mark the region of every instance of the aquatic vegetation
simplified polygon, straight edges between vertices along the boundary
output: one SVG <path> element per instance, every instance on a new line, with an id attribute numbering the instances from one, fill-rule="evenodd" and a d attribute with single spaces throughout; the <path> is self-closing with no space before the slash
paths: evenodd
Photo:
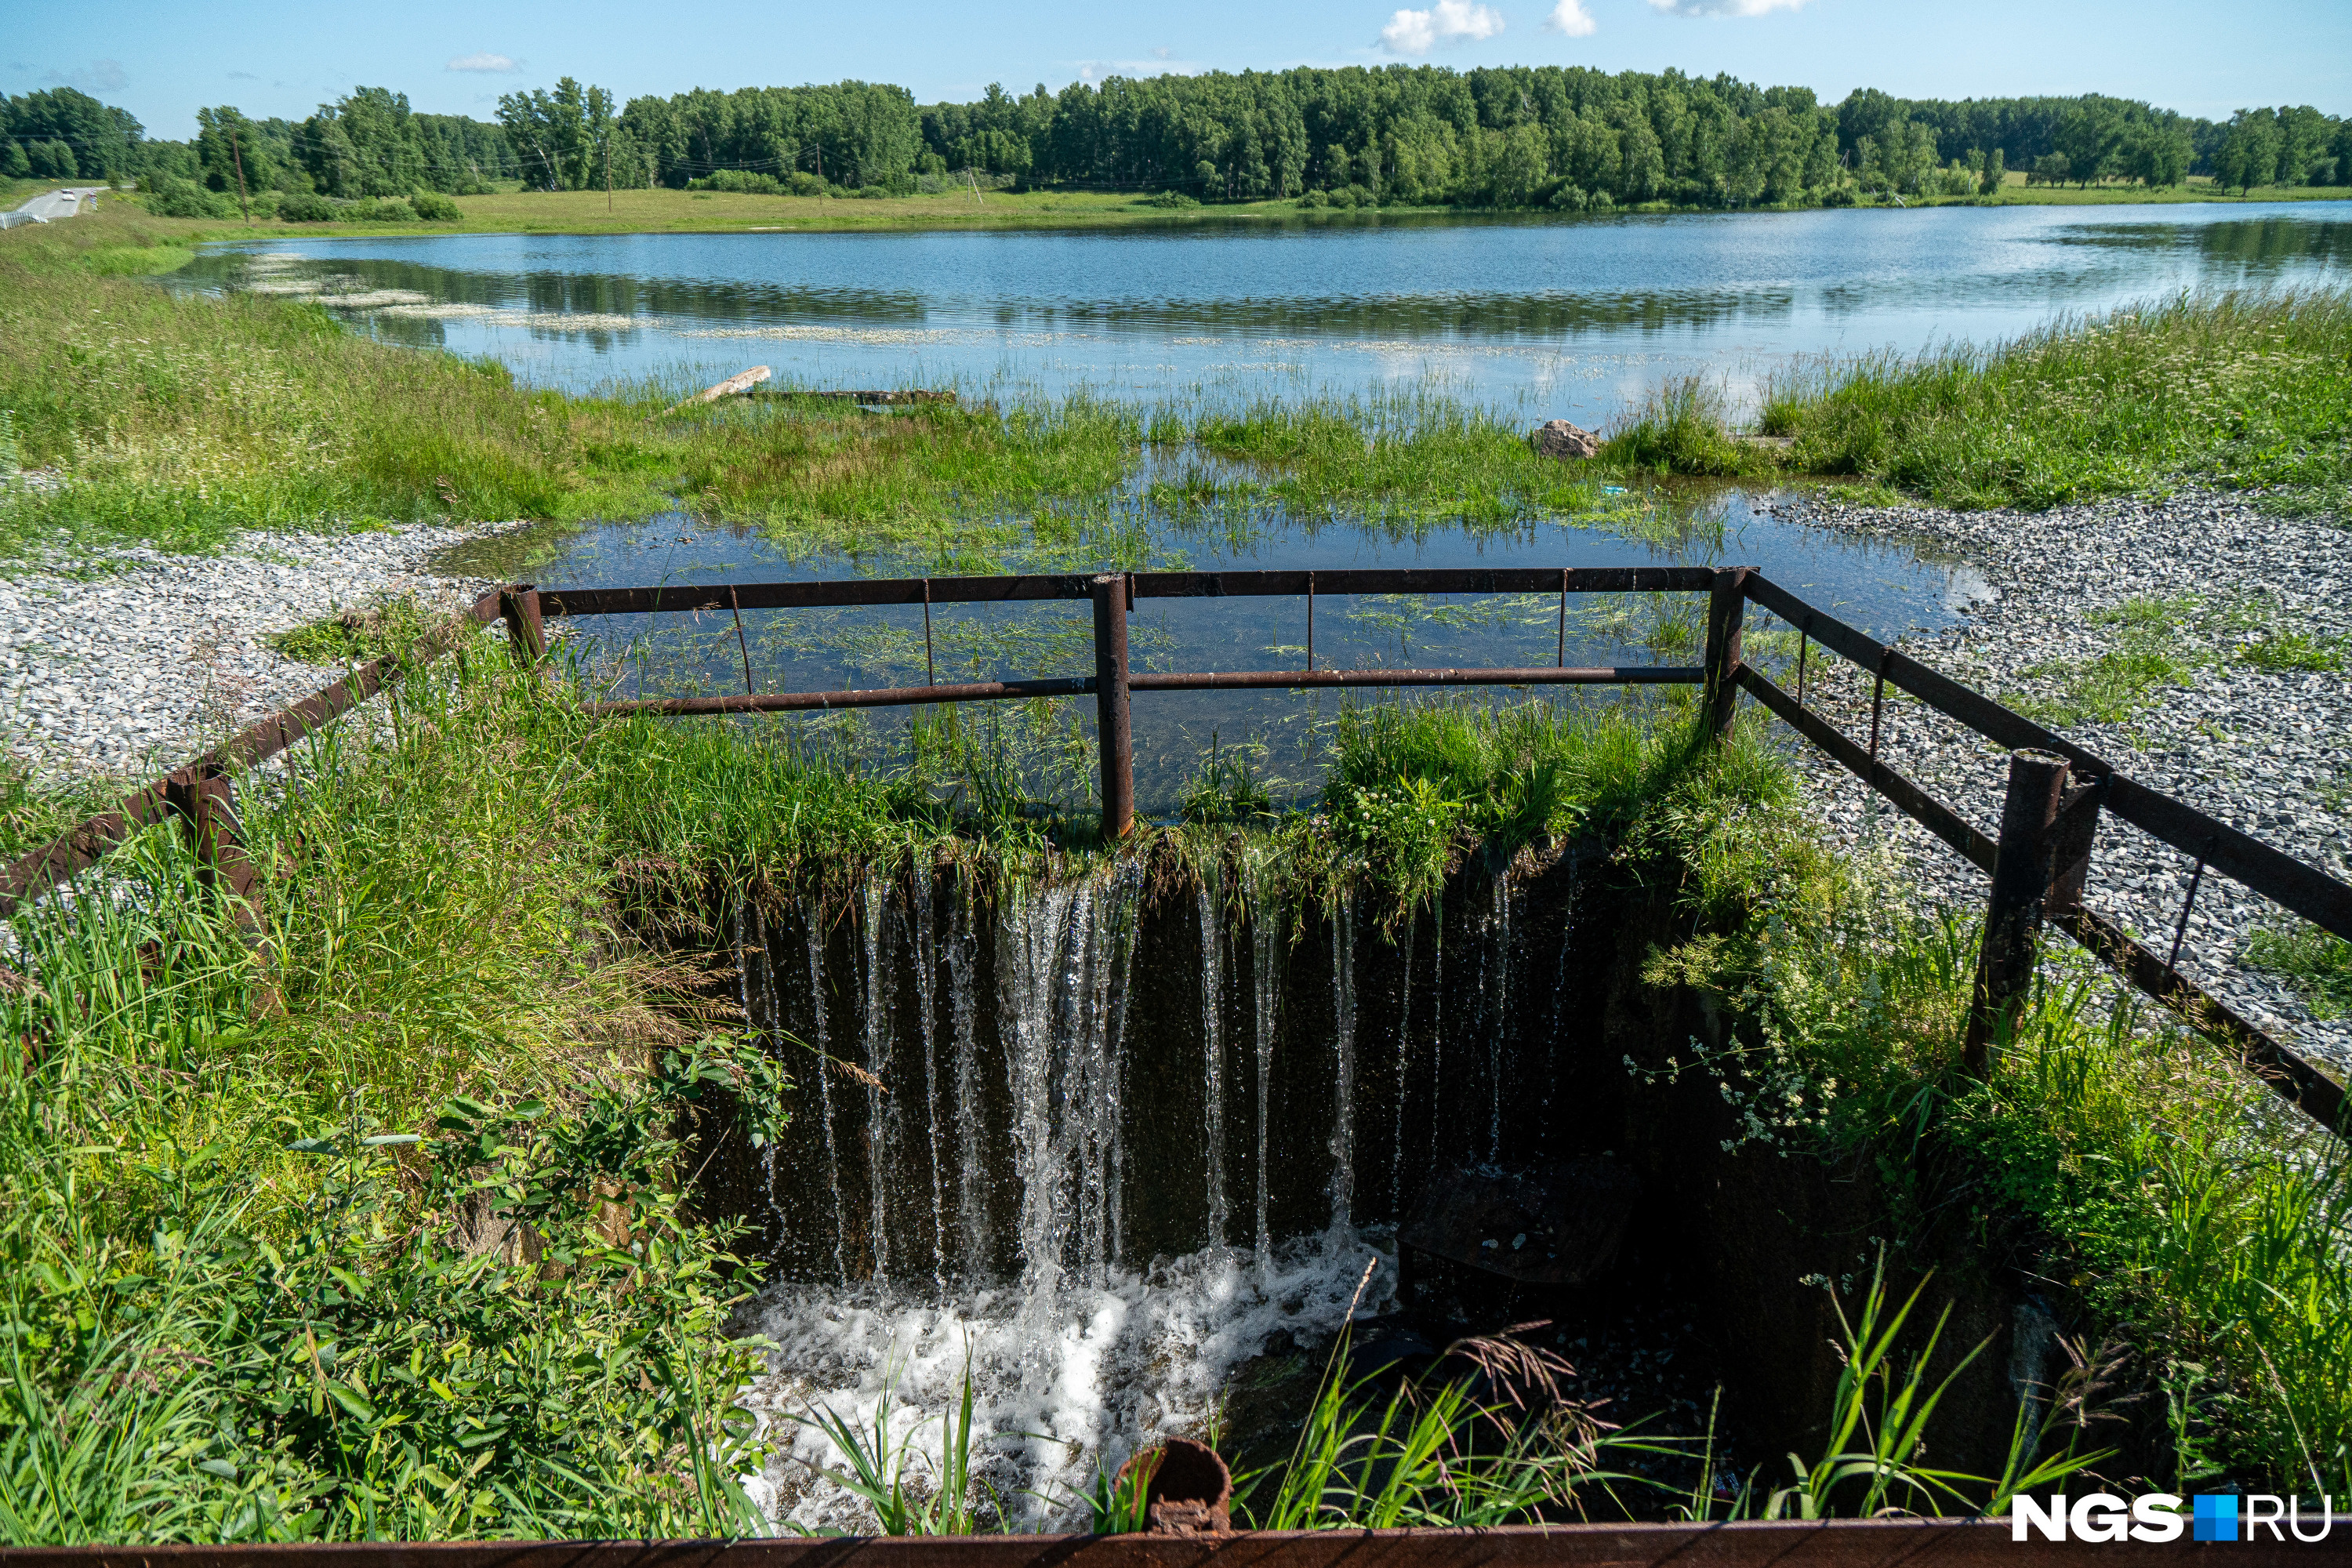
<path id="1" fill-rule="evenodd" d="M 2189 295 L 2090 316 L 2063 318 L 2010 342 L 1824 361 L 1787 376 L 1767 395 L 1761 429 L 1790 443 L 1777 460 L 1798 474 L 1864 476 L 1950 507 L 2041 507 L 2193 483 L 2273 491 L 2270 503 L 2302 510 L 2339 510 L 2352 478 L 2352 293 L 2315 288 L 2297 291 Z M 1667 388 L 1604 449 L 1603 460 L 1679 472 L 1751 471 L 1724 468 L 1729 436 L 1688 389 Z"/>

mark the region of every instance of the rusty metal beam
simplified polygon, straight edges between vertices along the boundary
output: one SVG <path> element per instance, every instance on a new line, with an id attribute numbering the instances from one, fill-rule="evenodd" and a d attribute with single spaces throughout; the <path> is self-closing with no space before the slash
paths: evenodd
<path id="1" fill-rule="evenodd" d="M 667 717 L 739 713 L 797 711 L 1086 695 L 1096 689 L 1093 677 L 1066 677 L 900 688 L 791 693 L 741 694 L 713 698 L 657 699 L 600 701 L 583 704 L 583 711 L 596 716 L 646 715 Z"/>
<path id="2" fill-rule="evenodd" d="M 1399 669 L 1139 673 L 1129 676 L 1129 687 L 1136 690 L 1254 689 L 1264 689 L 1626 684 L 1702 684 L 1706 674 L 1699 667 L 1633 666 L 1561 668 L 1555 667 Z"/>
<path id="3" fill-rule="evenodd" d="M 0 918 L 65 882 L 164 816 L 171 777 L 194 770 L 249 767 L 282 752 L 342 713 L 378 694 L 401 661 L 386 658 L 367 665 L 301 701 L 257 721 L 173 775 L 151 781 L 107 813 L 98 814 L 0 870 Z M 429 661 L 454 647 L 465 635 L 500 617 L 501 595 L 494 589 L 417 644 L 413 656 Z"/>
<path id="4" fill-rule="evenodd" d="M 2180 1542 L 2013 1542 L 2008 1521 L 1889 1521 L 1701 1524 L 1568 1524 L 1454 1531 L 1339 1531 L 1202 1535 L 777 1538 L 739 1541 L 413 1542 L 215 1546 L 99 1546 L 0 1549 L 0 1568 L 2011 1568 L 2021 1560 L 2073 1559 L 2126 1568 L 2174 1561 L 2202 1549 Z M 2231 1545 L 2231 1563 L 2268 1565 L 2301 1562 L 2305 1547 L 2258 1538 Z"/>
<path id="5" fill-rule="evenodd" d="M 1811 637 L 1866 668 L 1884 668 L 1885 680 L 2008 749 L 2047 750 L 2069 760 L 2079 776 L 2098 776 L 2108 782 L 2104 808 L 2181 852 L 2194 857 L 2342 939 L 2352 941 L 2352 887 L 2192 807 L 2125 777 L 2097 755 L 1813 607 L 1757 573 L 1747 579 L 1748 596 L 1793 626 L 1806 625 Z"/>
<path id="6" fill-rule="evenodd" d="M 1134 574 L 1131 591 L 1136 598 L 1304 596 L 1311 588 L 1317 595 L 1685 592 L 1711 591 L 1717 574 L 1709 567 L 1601 568 L 1388 569 Z M 1090 574 L 1030 574 L 553 590 L 539 591 L 542 615 L 577 616 L 727 610 L 909 605 L 964 603 L 1087 599 L 1091 593 Z"/>
<path id="7" fill-rule="evenodd" d="M 1734 678 L 1769 710 L 1983 871 L 1991 872 L 1996 852 L 1994 841 L 1897 771 L 1877 760 L 1810 709 L 1802 706 L 1752 665 L 1742 665 Z"/>

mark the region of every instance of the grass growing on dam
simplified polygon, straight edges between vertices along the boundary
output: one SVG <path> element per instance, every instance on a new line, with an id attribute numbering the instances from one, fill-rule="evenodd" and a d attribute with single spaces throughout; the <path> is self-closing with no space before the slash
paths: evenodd
<path id="1" fill-rule="evenodd" d="M 48 471 L 56 485 L 0 489 L 0 559 L 91 543 L 139 542 L 203 552 L 243 529 L 363 528 L 421 521 L 643 519 L 681 505 L 698 517 L 755 525 L 809 547 L 914 550 L 961 570 L 987 570 L 1008 542 L 1065 547 L 1074 561 L 1129 563 L 1140 545 L 1118 527 L 1123 486 L 1173 510 L 1239 520 L 1265 506 L 1414 527 L 1458 520 L 1475 526 L 1591 510 L 1599 487 L 1530 452 L 1517 427 L 1422 385 L 1359 398 L 1319 397 L 1286 405 L 1125 404 L 1076 395 L 1052 403 L 927 405 L 883 414 L 782 395 L 664 415 L 685 387 L 639 386 L 586 398 L 519 388 L 501 366 L 387 345 L 352 332 L 318 304 L 264 296 L 168 294 L 140 276 L 188 256 L 176 231 L 114 205 L 71 222 L 0 234 L 0 406 L 10 417 L 2 463 Z M 1140 483 L 1147 448 L 1192 458 Z M 1615 504 L 1633 526 L 1648 517 L 1637 503 Z"/>
<path id="2" fill-rule="evenodd" d="M 1720 394 L 1695 380 L 1666 387 L 1613 435 L 1603 459 L 1654 471 L 1764 477 L 1781 472 L 1864 477 L 1949 507 L 2043 507 L 2190 484 L 2270 491 L 2274 506 L 2342 511 L 2352 486 L 2352 290 L 2195 294 L 2093 316 L 2063 318 L 2008 343 L 1951 346 L 1915 357 L 1885 353 L 1827 361 L 1790 374 L 1767 395 L 1760 430 L 1790 442 L 1784 451 L 1731 436 Z"/>

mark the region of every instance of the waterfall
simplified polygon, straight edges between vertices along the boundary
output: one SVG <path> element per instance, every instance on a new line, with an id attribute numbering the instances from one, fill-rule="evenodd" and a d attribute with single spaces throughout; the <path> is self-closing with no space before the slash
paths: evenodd
<path id="1" fill-rule="evenodd" d="M 1510 1030 L 1509 988 L 1511 959 L 1513 889 L 1507 872 L 1493 879 L 1486 941 L 1480 944 L 1480 967 L 1487 1042 L 1490 1120 L 1486 1158 L 1491 1164 L 1501 1161 L 1502 1093 L 1505 1078 L 1506 1041 Z"/>
<path id="2" fill-rule="evenodd" d="M 1225 1180 L 1223 1036 L 1223 928 L 1216 885 L 1218 879 L 1213 868 L 1201 880 L 1195 896 L 1201 942 L 1202 1016 L 1205 1143 L 1204 1177 L 1206 1193 L 1207 1244 L 1213 1247 L 1224 1244 L 1229 1215 Z"/>
<path id="3" fill-rule="evenodd" d="M 1255 1054 L 1255 1252 L 1262 1274 L 1270 1267 L 1272 1247 L 1269 1223 L 1270 1173 L 1269 1166 L 1271 1089 L 1279 990 L 1276 977 L 1276 950 L 1282 923 L 1278 910 L 1261 901 L 1252 914 L 1254 1025 Z"/>
<path id="4" fill-rule="evenodd" d="M 1331 1228 L 1336 1235 L 1349 1229 L 1354 1182 L 1354 1131 L 1356 1001 L 1354 968 L 1353 899 L 1343 894 L 1331 922 L 1333 1007 L 1335 1025 L 1335 1114 L 1330 1146 L 1332 1171 L 1330 1179 Z"/>
<path id="5" fill-rule="evenodd" d="M 939 1079 L 936 1035 L 936 972 L 940 962 L 934 919 L 931 867 L 920 864 L 910 879 L 915 974 L 919 1011 L 934 1262 L 934 1285 L 945 1286 L 949 1258 L 940 1149 L 944 1114 Z"/>
<path id="6" fill-rule="evenodd" d="M 1143 871 L 1130 860 L 1097 880 L 1041 890 L 1004 910 L 999 930 L 1001 1026 L 1007 1039 L 1015 1141 L 1023 1178 L 1018 1226 L 1025 1290 L 1051 1296 L 1067 1277 L 1087 1283 L 1097 1281 L 1116 1257 L 1119 1237 L 1120 1052 L 1128 975 Z"/>
<path id="7" fill-rule="evenodd" d="M 989 1258 L 982 1184 L 984 1174 L 982 1136 L 980 1067 L 975 1036 L 976 990 L 973 968 L 978 941 L 971 928 L 972 913 L 970 897 L 961 897 L 955 902 L 947 950 L 953 1020 L 959 1166 L 958 1215 L 962 1256 L 968 1270 L 985 1271 Z"/>
<path id="8" fill-rule="evenodd" d="M 889 1004 L 889 973 L 884 934 L 887 910 L 886 884 L 878 877 L 869 876 L 861 889 L 860 910 L 865 972 L 863 1045 L 868 1079 L 865 1086 L 867 1112 L 866 1146 L 868 1174 L 872 1278 L 887 1279 L 889 1269 L 888 1196 L 897 1110 L 896 1101 L 886 1107 L 884 1098 L 892 1010 Z"/>
<path id="9" fill-rule="evenodd" d="M 833 1068 L 825 1000 L 821 909 L 813 900 L 803 900 L 801 907 L 805 931 L 814 1050 L 818 1059 L 813 1064 L 812 1074 L 818 1086 L 834 1231 L 834 1256 L 838 1277 L 848 1279 L 845 1242 L 845 1206 L 841 1188 L 837 1138 L 831 1087 Z"/>
<path id="10" fill-rule="evenodd" d="M 1544 1040 L 1580 1026 L 1565 996 L 1573 936 L 1565 920 L 1551 976 L 1517 947 L 1551 912 L 1506 879 L 1455 888 L 1454 989 L 1449 1003 L 1444 905 L 1431 908 L 1431 975 L 1419 977 L 1420 921 L 1360 953 L 1361 900 L 1345 895 L 1329 905 L 1323 939 L 1293 950 L 1294 908 L 1263 858 L 1210 872 L 1177 901 L 1146 906 L 1147 868 L 1130 858 L 1069 880 L 994 890 L 930 868 L 856 886 L 844 908 L 803 900 L 796 933 L 748 902 L 732 912 L 746 1016 L 755 1029 L 805 1031 L 812 1049 L 788 1142 L 745 1163 L 740 1190 L 787 1266 L 757 1309 L 778 1369 L 748 1395 L 801 1461 L 771 1467 L 777 1515 L 811 1527 L 865 1525 L 864 1506 L 810 1466 L 840 1466 L 823 1438 L 780 1418 L 820 1405 L 868 1423 L 894 1389 L 893 1431 L 932 1455 L 970 1347 L 987 1485 L 1032 1522 L 1083 1521 L 1071 1499 L 1143 1440 L 1205 1425 L 1232 1373 L 1273 1342 L 1298 1343 L 1339 1325 L 1377 1237 L 1435 1167 L 1524 1154 L 1559 1100 Z M 1394 1269 L 1382 1269 L 1360 1310 L 1378 1313 L 1392 1300 Z M 1227 931 L 1238 877 L 1248 940 Z M 826 921 L 847 917 L 858 940 L 828 941 Z"/>

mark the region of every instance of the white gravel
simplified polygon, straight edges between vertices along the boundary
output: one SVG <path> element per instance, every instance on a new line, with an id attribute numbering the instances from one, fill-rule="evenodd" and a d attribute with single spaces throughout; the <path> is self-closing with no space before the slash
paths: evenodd
<path id="1" fill-rule="evenodd" d="M 428 558 L 451 545 L 520 524 L 467 528 L 428 527 L 345 534 L 248 533 L 215 556 L 173 556 L 144 547 L 100 552 L 0 576 L 0 742 L 47 774 L 140 780 L 180 765 L 242 726 L 309 695 L 341 675 L 341 668 L 303 664 L 277 652 L 264 638 L 320 618 L 410 594 L 428 606 L 460 609 L 490 584 L 440 576 L 425 570 Z"/>
<path id="2" fill-rule="evenodd" d="M 2095 622 L 2095 613 L 2137 599 L 2175 601 L 2159 635 L 2170 656 L 2192 668 L 2186 685 L 2159 687 L 2126 721 L 2069 726 L 2061 731 L 2137 781 L 2176 796 L 2296 858 L 2346 878 L 2352 847 L 2352 674 L 2263 673 L 2235 656 L 2254 626 L 2339 640 L 2352 635 L 2352 529 L 2263 514 L 2243 497 L 2188 494 L 2167 500 L 2119 500 L 2033 513 L 1859 508 L 1817 500 L 1783 502 L 1780 514 L 1845 531 L 1927 542 L 1980 569 L 2000 596 L 1972 608 L 1960 626 L 1900 644 L 1920 661 L 2000 700 L 2054 695 L 2063 679 L 2047 667 L 2092 660 L 2124 641 L 2123 626 Z M 2209 870 L 2186 931 L 2180 968 L 2262 1028 L 2341 1072 L 2352 1072 L 2352 1022 L 2319 1020 L 2281 977 L 2243 964 L 2247 936 L 2289 918 L 2262 897 Z M 1984 876 L 1812 748 L 1802 747 L 1811 797 L 1837 838 L 1856 849 L 1893 852 L 1922 903 L 1981 901 Z M 1881 756 L 1990 834 L 1995 832 L 2006 774 L 2006 752 L 1916 702 L 1888 701 Z M 2108 816 L 2095 847 L 2087 900 L 2161 954 L 2169 950 L 2189 881 L 2193 859 Z M 1871 679 L 1841 659 L 1823 664 L 1816 651 L 1809 668 L 1834 679 L 1807 691 L 1858 741 L 1868 737 Z"/>

